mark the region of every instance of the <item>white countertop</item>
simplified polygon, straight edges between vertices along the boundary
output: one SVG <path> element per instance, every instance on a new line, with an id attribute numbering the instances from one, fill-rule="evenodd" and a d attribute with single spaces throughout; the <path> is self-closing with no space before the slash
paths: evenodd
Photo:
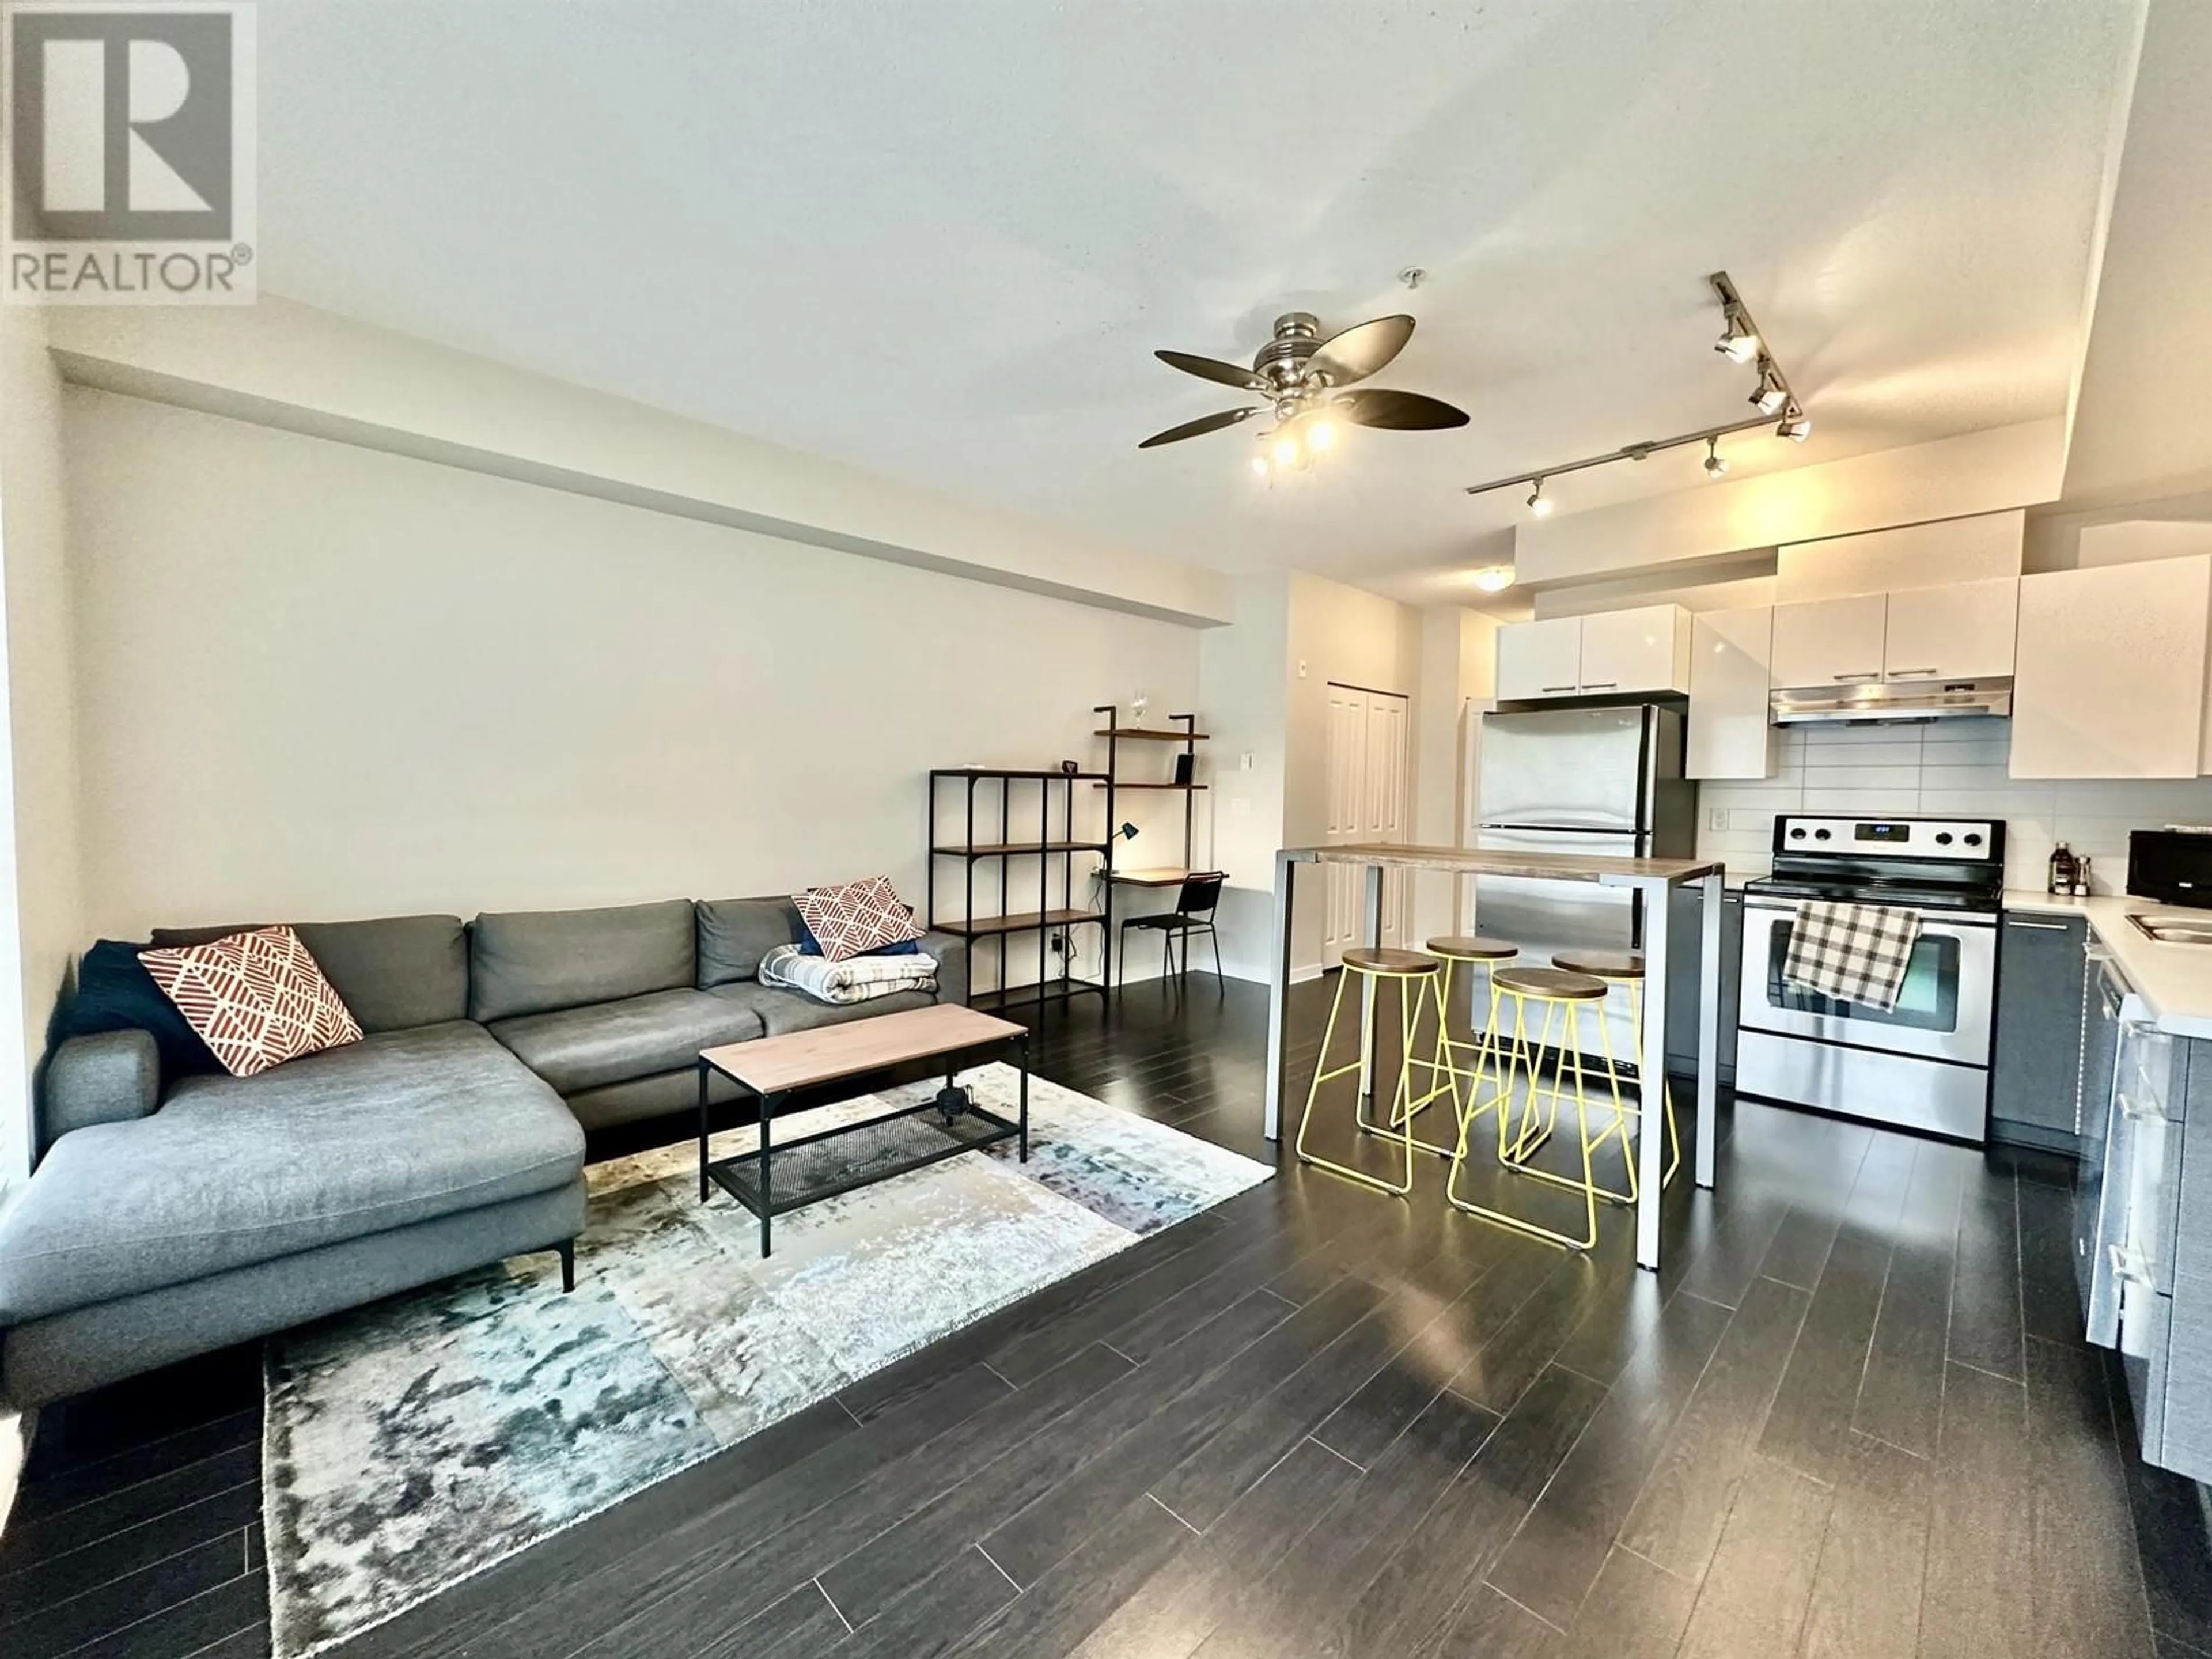
<path id="1" fill-rule="evenodd" d="M 2160 1030 L 2179 1036 L 2212 1038 L 2212 946 L 2161 943 L 2148 937 L 2126 919 L 2132 914 L 2174 909 L 2148 899 L 2125 896 L 2057 897 L 2036 890 L 2006 889 L 2002 900 L 2007 911 L 2083 917 L 2155 1018 Z"/>

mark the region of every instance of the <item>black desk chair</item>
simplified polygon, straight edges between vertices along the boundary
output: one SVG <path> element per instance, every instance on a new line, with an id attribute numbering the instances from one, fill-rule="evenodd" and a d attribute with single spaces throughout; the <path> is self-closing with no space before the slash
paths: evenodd
<path id="1" fill-rule="evenodd" d="M 1210 938 L 1216 961 L 1217 981 L 1224 980 L 1213 917 L 1225 879 L 1224 872 L 1190 872 L 1184 877 L 1175 908 L 1168 912 L 1122 918 L 1120 936 L 1121 981 L 1126 984 L 1128 931 L 1133 927 L 1160 933 L 1163 938 L 1163 977 L 1174 967 L 1174 944 L 1179 937 L 1182 942 L 1181 979 L 1188 980 L 1189 937 L 1200 932 Z"/>

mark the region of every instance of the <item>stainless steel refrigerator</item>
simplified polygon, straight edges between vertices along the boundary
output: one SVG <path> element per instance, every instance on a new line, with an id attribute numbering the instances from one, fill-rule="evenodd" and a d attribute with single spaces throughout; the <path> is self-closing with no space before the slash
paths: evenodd
<path id="1" fill-rule="evenodd" d="M 1683 714 L 1672 705 L 1650 703 L 1626 707 L 1487 713 L 1481 719 L 1475 845 L 1485 850 L 1538 851 L 1644 857 L 1686 857 L 1694 854 L 1697 785 L 1684 779 Z M 1547 965 L 1553 951 L 1575 947 L 1624 950 L 1642 947 L 1641 903 L 1626 890 L 1580 883 L 1481 877 L 1476 884 L 1475 921 L 1480 934 L 1518 945 L 1522 964 Z"/>

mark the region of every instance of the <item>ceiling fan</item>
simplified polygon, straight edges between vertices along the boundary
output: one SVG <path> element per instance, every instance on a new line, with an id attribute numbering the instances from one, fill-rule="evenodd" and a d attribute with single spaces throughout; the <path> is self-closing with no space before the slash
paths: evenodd
<path id="1" fill-rule="evenodd" d="M 1414 319 L 1403 313 L 1372 319 L 1322 339 L 1317 318 L 1306 312 L 1291 312 L 1275 319 L 1271 340 L 1256 353 L 1250 368 L 1174 350 L 1155 351 L 1159 360 L 1184 373 L 1259 395 L 1261 401 L 1182 423 L 1146 438 L 1138 447 L 1151 448 L 1234 426 L 1256 415 L 1273 414 L 1271 452 L 1278 465 L 1300 465 L 1334 440 L 1337 422 L 1390 430 L 1429 430 L 1465 426 L 1470 417 L 1452 404 L 1417 393 L 1389 389 L 1345 390 L 1388 366 L 1401 352 L 1414 331 Z M 1267 471 L 1267 458 L 1255 457 L 1255 470 Z"/>

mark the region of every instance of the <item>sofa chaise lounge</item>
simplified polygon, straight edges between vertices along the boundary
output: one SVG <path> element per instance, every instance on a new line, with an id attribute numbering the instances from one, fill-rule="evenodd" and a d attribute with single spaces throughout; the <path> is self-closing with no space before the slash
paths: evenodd
<path id="1" fill-rule="evenodd" d="M 939 962 L 937 993 L 907 992 L 837 1007 L 757 981 L 762 956 L 802 934 L 795 906 L 781 896 L 556 912 L 409 917 L 297 926 L 297 933 L 365 1031 L 361 1042 L 292 1060 L 257 1076 L 164 1076 L 154 1037 L 134 1029 L 69 1038 L 50 1054 L 39 1102 L 41 1158 L 24 1191 L 0 1218 L 0 1399 L 27 1407 L 518 1255 L 557 1249 L 568 1277 L 585 1218 L 585 1132 L 695 1108 L 702 1048 L 967 997 L 963 942 L 931 933 L 922 945 Z M 238 930 L 223 927 L 157 933 L 155 944 L 188 944 Z"/>

